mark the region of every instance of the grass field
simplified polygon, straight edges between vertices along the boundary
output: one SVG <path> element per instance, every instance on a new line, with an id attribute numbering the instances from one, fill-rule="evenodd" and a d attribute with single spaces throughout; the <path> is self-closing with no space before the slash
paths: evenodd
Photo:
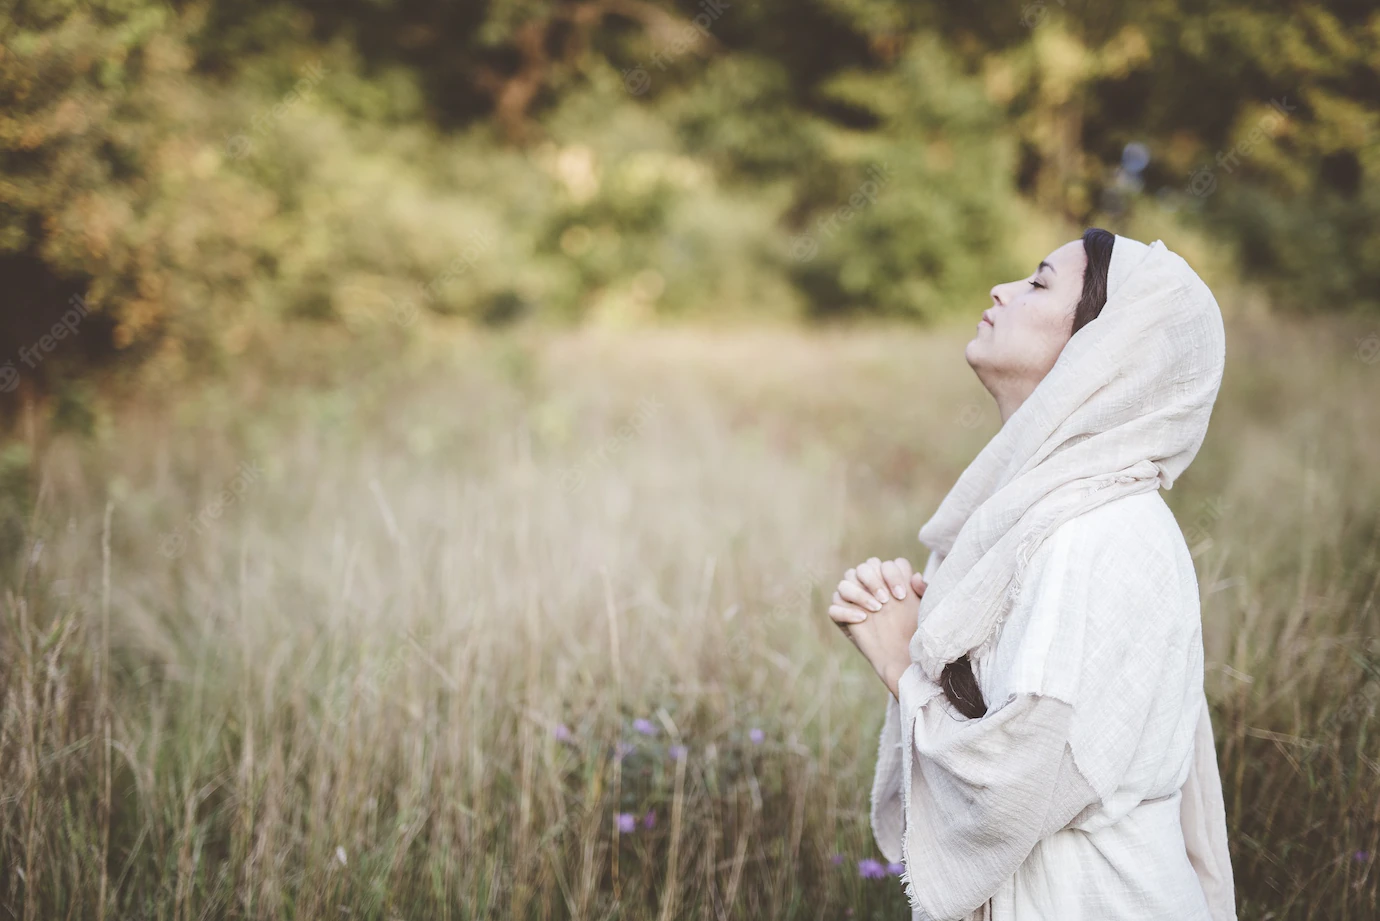
<path id="1" fill-rule="evenodd" d="M 876 857 L 866 813 L 886 690 L 825 617 L 826 600 L 844 567 L 870 554 L 925 559 L 914 533 L 1000 420 L 961 358 L 962 335 L 883 328 L 848 331 L 659 332 L 478 338 L 331 371 L 315 360 L 243 371 L 200 392 L 133 402 L 80 438 L 24 424 L 0 458 L 6 518 L 0 656 L 0 919 L 66 919 L 873 918 L 909 917 L 897 878 L 864 879 L 857 861 Z M 1380 745 L 1374 711 L 1380 696 L 1380 364 L 1366 328 L 1237 320 L 1228 327 L 1228 374 L 1205 447 L 1168 498 L 1193 547 L 1204 603 L 1207 684 L 1219 743 L 1241 919 L 1370 919 L 1380 916 Z"/>

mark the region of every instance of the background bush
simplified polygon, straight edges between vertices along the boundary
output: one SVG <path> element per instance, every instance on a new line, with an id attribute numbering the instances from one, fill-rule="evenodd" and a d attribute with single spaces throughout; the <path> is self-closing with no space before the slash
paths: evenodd
<path id="1" fill-rule="evenodd" d="M 165 384 L 281 341 L 284 324 L 317 323 L 390 343 L 443 316 L 496 325 L 526 317 L 561 323 L 886 314 L 932 320 L 974 308 L 992 282 L 1017 275 L 1049 246 L 1094 223 L 1120 230 L 1194 228 L 1279 305 L 1312 311 L 1374 311 L 1380 274 L 1377 138 L 1380 12 L 1342 0 L 1297 4 L 1150 3 L 1121 8 L 1041 0 L 999 12 L 885 0 L 769 0 L 757 3 L 654 3 L 643 0 L 515 0 L 457 5 L 439 0 L 204 2 L 10 0 L 0 21 L 0 274 L 7 303 L 0 325 L 0 357 L 11 362 L 5 395 L 52 392 L 65 379 L 130 372 Z M 70 340 L 31 350 L 74 303 L 90 311 Z"/>

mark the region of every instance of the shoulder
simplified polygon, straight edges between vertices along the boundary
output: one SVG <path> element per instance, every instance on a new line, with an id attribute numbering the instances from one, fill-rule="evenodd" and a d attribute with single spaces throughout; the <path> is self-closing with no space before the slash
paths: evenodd
<path id="1" fill-rule="evenodd" d="M 1076 700 L 1082 672 L 1089 665 L 1140 676 L 1141 670 L 1129 665 L 1152 650 L 1156 657 L 1171 647 L 1187 644 L 1198 627 L 1198 596 L 1191 558 L 1176 520 L 1157 491 L 1120 498 L 1062 523 L 1044 540 L 1022 577 L 998 643 L 993 666 L 1002 694 L 1014 690 L 1044 693 L 1071 702 Z"/>
<path id="2" fill-rule="evenodd" d="M 1195 568 L 1182 531 L 1158 490 L 1116 499 L 1060 524 L 1041 545 L 1024 575 L 1020 601 L 1027 605 L 1060 610 L 1059 618 L 1079 617 L 1087 628 L 1126 629 L 1128 619 L 1136 621 L 1133 633 L 1169 631 L 1175 633 L 1199 629 L 1199 594 Z"/>
<path id="3" fill-rule="evenodd" d="M 1075 517 L 1059 525 L 1040 548 L 1047 560 L 1059 557 L 1078 560 L 1083 567 L 1103 562 L 1109 565 L 1132 563 L 1130 575 L 1138 571 L 1145 575 L 1177 573 L 1191 563 L 1183 533 L 1159 490 L 1119 498 Z"/>
<path id="4" fill-rule="evenodd" d="M 1130 533 L 1151 541 L 1166 539 L 1180 534 L 1175 518 L 1157 489 L 1119 498 L 1077 516 L 1064 523 L 1058 530 L 1087 535 L 1108 536 Z"/>

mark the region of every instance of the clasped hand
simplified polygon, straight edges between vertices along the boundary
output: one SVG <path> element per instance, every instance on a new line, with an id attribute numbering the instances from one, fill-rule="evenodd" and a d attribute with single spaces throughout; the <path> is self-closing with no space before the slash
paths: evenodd
<path id="1" fill-rule="evenodd" d="M 900 676 L 911 663 L 909 646 L 918 624 L 918 608 L 927 584 L 904 557 L 886 561 L 872 558 L 846 571 L 833 596 L 829 616 L 866 658 L 895 697 Z"/>

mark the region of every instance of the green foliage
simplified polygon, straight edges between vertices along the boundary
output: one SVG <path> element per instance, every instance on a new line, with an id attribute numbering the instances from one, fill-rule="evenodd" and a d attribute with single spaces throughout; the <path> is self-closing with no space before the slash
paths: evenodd
<path id="1" fill-rule="evenodd" d="M 272 205 L 261 192 L 233 175 L 217 173 L 217 152 L 206 143 L 214 135 L 213 96 L 188 88 L 191 60 L 183 40 L 182 23 L 160 6 L 130 2 L 83 4 L 52 2 L 28 6 L 22 23 L 7 18 L 0 28 L 0 202 L 0 254 L 9 268 L 40 262 L 51 275 L 77 285 L 91 314 L 75 334 L 88 350 L 128 349 L 135 354 L 173 360 L 193 353 L 245 324 L 256 253 L 253 229 Z M 11 294 L 29 320 L 12 334 L 11 348 L 32 344 L 70 305 L 19 290 Z"/>
<path id="2" fill-rule="evenodd" d="M 1017 275 L 1006 228 L 1021 206 L 1012 182 L 1014 139 L 977 81 L 962 75 L 938 41 L 925 41 L 914 45 L 892 70 L 879 74 L 844 72 L 824 87 L 827 97 L 869 112 L 880 127 L 868 132 L 838 130 L 830 133 L 833 173 L 845 178 L 834 200 L 815 210 L 797 246 L 802 255 L 819 250 L 797 274 L 807 289 L 822 292 L 812 299 L 817 307 L 866 310 L 936 319 L 963 304 L 978 302 L 993 278 Z"/>
<path id="3" fill-rule="evenodd" d="M 707 63 L 702 75 L 666 106 L 688 153 L 744 180 L 755 182 L 799 175 L 805 167 L 817 168 L 824 153 L 823 123 L 798 112 L 793 104 L 790 75 L 783 65 L 768 58 L 745 53 L 718 58 Z"/>
<path id="4" fill-rule="evenodd" d="M 1380 13 L 1337 0 L 1286 6 L 1155 2 L 1122 9 L 1037 1 L 1004 13 L 896 0 L 764 0 L 759 4 L 581 0 L 454 4 L 440 0 L 274 0 L 270 3 L 42 0 L 8 7 L 0 22 L 0 276 L 8 302 L 0 321 L 0 362 L 11 361 L 27 392 L 53 392 L 55 381 L 106 366 L 135 368 L 164 383 L 277 343 L 285 323 L 323 323 L 358 336 L 411 337 L 437 316 L 498 324 L 525 318 L 635 322 L 663 316 L 888 314 L 933 320 L 981 301 L 989 285 L 1021 271 L 1033 245 L 1087 226 L 1194 225 L 1213 234 L 1278 301 L 1310 309 L 1377 308 L 1380 114 L 1376 99 Z M 18 362 L 77 299 L 89 312 L 75 335 L 31 365 Z M 1131 178 L 1116 168 L 1128 141 L 1150 148 L 1149 168 Z"/>
<path id="5" fill-rule="evenodd" d="M 1262 277 L 1280 297 L 1308 312 L 1336 312 L 1380 304 L 1380 231 L 1380 184 L 1373 184 L 1354 199 L 1326 189 L 1293 198 L 1281 198 L 1249 186 L 1224 197 L 1220 213 L 1212 216 L 1216 224 L 1237 227 L 1242 269 L 1249 276 Z"/>

